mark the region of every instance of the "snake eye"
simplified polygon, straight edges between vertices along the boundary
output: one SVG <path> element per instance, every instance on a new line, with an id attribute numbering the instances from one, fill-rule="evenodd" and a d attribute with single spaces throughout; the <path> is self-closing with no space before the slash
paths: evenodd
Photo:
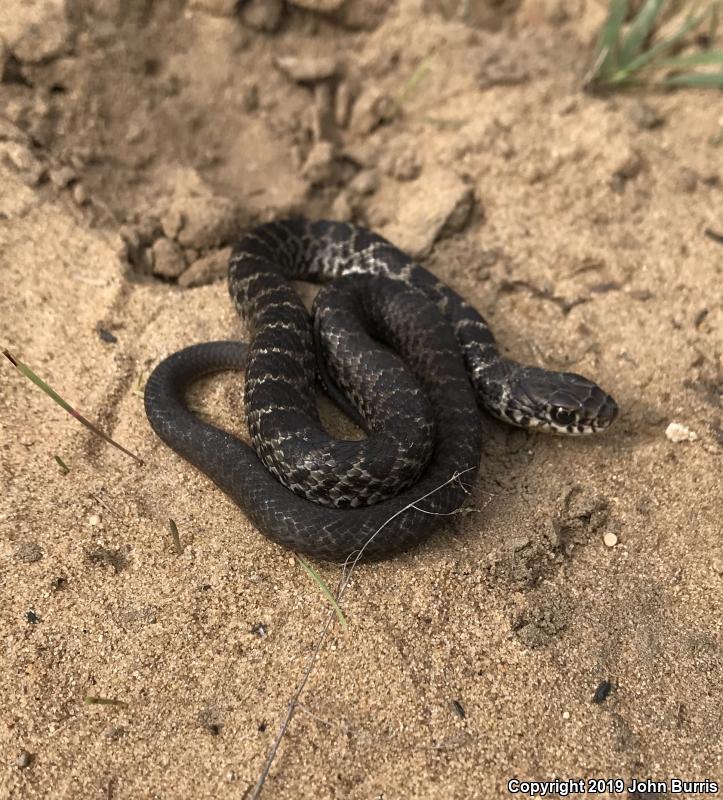
<path id="1" fill-rule="evenodd" d="M 567 426 L 576 422 L 576 415 L 572 412 L 566 410 L 562 408 L 553 409 L 552 415 L 555 422 L 562 426 Z"/>

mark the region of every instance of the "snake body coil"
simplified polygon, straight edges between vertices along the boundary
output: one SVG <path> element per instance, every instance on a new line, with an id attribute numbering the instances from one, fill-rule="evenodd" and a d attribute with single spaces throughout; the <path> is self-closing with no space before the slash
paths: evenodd
<path id="1" fill-rule="evenodd" d="M 348 224 L 289 220 L 262 225 L 242 238 L 233 251 L 229 269 L 229 292 L 250 329 L 251 342 L 214 342 L 191 346 L 162 361 L 146 383 L 145 406 L 150 425 L 167 444 L 207 475 L 235 501 L 262 533 L 280 544 L 320 558 L 341 559 L 363 548 L 366 555 L 379 556 L 414 544 L 461 506 L 478 469 L 482 443 L 476 402 L 496 416 L 513 424 L 571 434 L 599 431 L 612 424 L 618 410 L 612 398 L 584 377 L 524 366 L 500 356 L 486 322 L 454 292 L 380 236 Z M 202 374 L 223 369 L 246 369 L 246 419 L 254 450 L 230 434 L 197 418 L 184 406 L 184 387 Z M 358 442 L 333 440 L 319 422 L 314 391 L 318 371 L 330 395 L 367 431 L 367 438 Z M 295 279 L 333 282 L 318 293 L 311 319 L 289 281 Z"/>

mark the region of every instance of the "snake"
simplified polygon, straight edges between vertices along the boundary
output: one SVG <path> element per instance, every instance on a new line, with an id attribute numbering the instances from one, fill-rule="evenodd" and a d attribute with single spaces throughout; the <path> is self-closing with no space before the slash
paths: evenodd
<path id="1" fill-rule="evenodd" d="M 237 505 L 260 532 L 282 546 L 321 560 L 339 561 L 354 556 L 382 557 L 415 546 L 465 505 L 480 467 L 483 442 L 479 409 L 520 428 L 576 436 L 605 431 L 617 417 L 618 405 L 608 393 L 584 376 L 521 364 L 502 354 L 486 321 L 461 296 L 381 235 L 351 223 L 293 218 L 263 223 L 243 234 L 231 251 L 228 275 L 229 294 L 248 330 L 248 339 L 195 343 L 161 360 L 145 383 L 144 404 L 150 426 L 160 439 L 214 482 Z M 185 401 L 186 388 L 203 375 L 226 370 L 245 371 L 244 412 L 251 445 L 191 411 Z M 318 384 L 364 434 L 360 439 L 330 437 L 320 420 L 317 402 Z M 322 284 L 309 313 L 292 282 L 301 280 Z"/>

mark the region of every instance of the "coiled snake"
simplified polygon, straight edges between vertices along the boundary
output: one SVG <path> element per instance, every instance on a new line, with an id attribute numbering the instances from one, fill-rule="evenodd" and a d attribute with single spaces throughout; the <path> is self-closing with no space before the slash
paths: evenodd
<path id="1" fill-rule="evenodd" d="M 244 236 L 234 248 L 229 264 L 229 291 L 250 330 L 251 344 L 235 341 L 210 342 L 185 348 L 160 362 L 146 383 L 144 407 L 153 430 L 173 449 L 207 475 L 236 502 L 263 534 L 283 545 L 319 558 L 342 559 L 363 548 L 366 555 L 380 556 L 416 543 L 462 504 L 481 461 L 481 434 L 476 402 L 498 418 L 518 426 L 569 434 L 584 434 L 606 429 L 617 416 L 617 404 L 601 388 L 579 375 L 523 366 L 500 355 L 486 322 L 453 291 L 379 235 L 348 224 L 295 219 L 264 224 Z M 229 433 L 199 419 L 185 407 L 183 396 L 187 384 L 205 373 L 228 369 L 245 369 L 245 411 L 254 450 Z M 360 442 L 332 440 L 321 427 L 315 401 L 317 375 L 331 396 L 368 434 Z M 294 279 L 331 282 L 317 294 L 311 319 L 290 282 Z"/>

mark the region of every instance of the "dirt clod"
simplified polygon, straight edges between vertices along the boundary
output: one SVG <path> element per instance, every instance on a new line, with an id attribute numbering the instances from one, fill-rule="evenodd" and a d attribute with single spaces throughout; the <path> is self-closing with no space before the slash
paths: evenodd
<path id="1" fill-rule="evenodd" d="M 335 76 L 340 68 L 337 59 L 332 56 L 324 56 L 304 57 L 284 56 L 276 59 L 276 64 L 289 78 L 300 83 L 310 83 L 329 79 Z"/>
<path id="2" fill-rule="evenodd" d="M 187 266 L 184 258 L 183 251 L 179 245 L 170 239 L 164 238 L 160 238 L 154 242 L 151 249 L 153 265 L 153 273 L 160 277 L 168 279 L 174 279 L 178 278 Z"/>
<path id="3" fill-rule="evenodd" d="M 270 33 L 276 31 L 279 27 L 281 23 L 284 11 L 284 6 L 282 0 L 246 0 L 241 7 L 241 17 L 244 23 L 251 28 L 257 30 Z"/>
<path id="4" fill-rule="evenodd" d="M 652 130 L 663 125 L 664 118 L 657 108 L 643 101 L 632 102 L 628 110 L 628 116 L 635 124 L 639 128 L 643 130 Z"/>
<path id="5" fill-rule="evenodd" d="M 7 9 L 0 17 L 0 40 L 4 41 L 6 46 L 21 62 L 36 63 L 55 57 L 70 46 L 71 30 L 68 18 L 68 3 L 64 0 L 38 0 L 13 5 L 12 9 Z"/>
<path id="6" fill-rule="evenodd" d="M 17 545 L 15 554 L 18 561 L 29 564 L 39 561 L 43 558 L 43 551 L 41 546 L 36 541 L 26 540 Z"/>
<path id="7" fill-rule="evenodd" d="M 0 159 L 13 170 L 31 187 L 37 186 L 45 177 L 47 173 L 46 167 L 39 159 L 35 157 L 29 148 L 16 141 L 6 141 L 0 143 Z"/>
<path id="8" fill-rule="evenodd" d="M 430 171 L 418 179 L 410 190 L 409 201 L 400 210 L 394 222 L 386 228 L 385 234 L 400 247 L 414 256 L 418 257 L 428 254 L 436 241 L 441 237 L 447 236 L 462 230 L 470 216 L 475 202 L 474 193 L 470 186 L 452 172 L 446 171 Z"/>
<path id="9" fill-rule="evenodd" d="M 370 133 L 387 119 L 392 112 L 393 102 L 389 95 L 380 87 L 371 85 L 364 88 L 356 99 L 352 107 L 350 129 L 353 134 L 360 135 L 365 135 Z"/>
<path id="10" fill-rule="evenodd" d="M 227 275 L 231 248 L 227 247 L 213 252 L 194 261 L 180 276 L 178 282 L 182 288 L 191 288 L 209 284 L 216 280 L 223 278 Z"/>

